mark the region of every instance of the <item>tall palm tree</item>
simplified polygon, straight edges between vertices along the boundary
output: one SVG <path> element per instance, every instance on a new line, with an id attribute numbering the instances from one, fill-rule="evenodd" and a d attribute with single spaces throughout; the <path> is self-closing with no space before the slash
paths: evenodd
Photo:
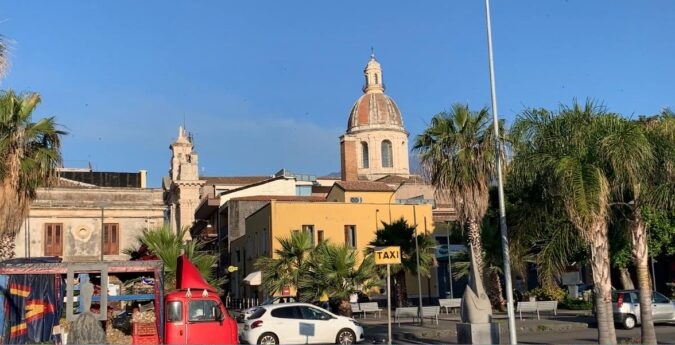
<path id="1" fill-rule="evenodd" d="M 637 280 L 640 298 L 641 328 L 641 342 L 645 344 L 657 344 L 652 314 L 652 291 L 650 282 L 648 262 L 649 254 L 647 235 L 647 225 L 643 215 L 643 208 L 651 206 L 659 208 L 668 206 L 675 197 L 673 193 L 675 158 L 675 118 L 664 113 L 664 116 L 643 120 L 639 122 L 624 120 L 611 124 L 618 128 L 605 144 L 612 172 L 613 170 L 618 197 L 624 197 L 631 214 L 628 223 L 633 260 L 637 270 Z"/>
<path id="2" fill-rule="evenodd" d="M 308 267 L 300 277 L 300 290 L 302 294 L 299 298 L 310 301 L 317 301 L 321 295 L 325 294 L 340 301 L 338 309 L 338 313 L 342 315 L 350 315 L 352 310 L 349 301 L 350 294 L 355 291 L 361 291 L 366 292 L 378 285 L 380 279 L 376 271 L 376 267 L 372 256 L 365 256 L 359 264 L 358 251 L 342 244 L 338 245 L 323 241 L 313 249 L 308 262 Z"/>
<path id="3" fill-rule="evenodd" d="M 27 214 L 31 202 L 35 199 L 38 188 L 49 186 L 55 180 L 56 169 L 61 163 L 61 138 L 66 132 L 58 129 L 53 117 L 47 117 L 32 123 L 32 113 L 40 102 L 40 96 L 36 93 L 31 93 L 24 95 L 17 95 L 12 90 L 0 92 L 0 156 L 2 160 L 0 164 L 0 233 L 0 260 L 13 256 L 14 250 L 14 238 Z"/>
<path id="4" fill-rule="evenodd" d="M 419 271 L 420 275 L 429 276 L 431 268 L 434 264 L 435 254 L 434 254 L 437 243 L 431 235 L 417 233 L 415 225 L 409 225 L 405 219 L 401 218 L 391 223 L 382 222 L 383 228 L 377 230 L 375 239 L 369 243 L 372 246 L 382 247 L 385 246 L 399 246 L 401 253 L 401 265 L 391 265 L 391 271 L 395 280 L 395 284 L 393 286 L 396 306 L 405 306 L 407 303 L 407 296 L 406 273 L 416 275 Z M 419 254 L 419 267 L 417 264 Z"/>
<path id="5" fill-rule="evenodd" d="M 300 280 L 302 273 L 306 271 L 308 267 L 309 259 L 313 246 L 311 238 L 307 232 L 294 232 L 290 238 L 277 238 L 281 245 L 280 249 L 275 250 L 273 257 L 262 257 L 256 260 L 254 264 L 255 268 L 261 271 L 261 285 L 266 292 L 272 294 L 280 291 L 285 287 L 291 287 L 300 290 Z M 304 293 L 298 291 L 298 297 L 301 298 Z"/>
<path id="6" fill-rule="evenodd" d="M 416 137 L 413 150 L 419 152 L 423 167 L 435 188 L 437 193 L 451 199 L 457 212 L 457 219 L 461 226 L 467 228 L 469 243 L 476 256 L 478 274 L 482 275 L 483 266 L 480 227 L 488 208 L 489 200 L 489 186 L 496 178 L 495 154 L 493 125 L 487 108 L 483 108 L 478 111 L 471 111 L 467 104 L 454 104 L 449 112 L 441 112 L 433 117 L 429 126 L 424 132 Z M 501 128 L 499 133 L 505 133 Z"/>
<path id="7" fill-rule="evenodd" d="M 8 63 L 7 48 L 7 44 L 3 36 L 1 34 L 0 37 L 0 80 L 5 74 L 7 69 Z"/>
<path id="8" fill-rule="evenodd" d="M 591 263 L 596 290 L 599 342 L 603 344 L 617 344 L 611 305 L 611 286 L 607 219 L 610 197 L 610 188 L 605 168 L 608 161 L 606 141 L 611 133 L 607 132 L 606 121 L 617 117 L 588 101 L 583 107 L 575 101 L 571 107 L 561 106 L 557 115 L 545 110 L 528 109 L 519 115 L 511 131 L 515 144 L 515 155 L 511 166 L 514 177 L 526 180 L 543 182 L 547 192 L 559 199 L 562 203 L 568 218 L 589 246 L 591 254 Z"/>
<path id="9" fill-rule="evenodd" d="M 164 289 L 168 291 L 175 289 L 178 257 L 184 254 L 197 269 L 207 282 L 220 291 L 222 290 L 222 285 L 225 281 L 224 278 L 217 277 L 213 268 L 217 263 L 217 257 L 201 250 L 204 248 L 204 243 L 198 240 L 183 242 L 183 239 L 188 229 L 184 228 L 177 233 L 171 230 L 170 226 L 166 225 L 161 227 L 152 229 L 146 229 L 136 237 L 137 243 L 136 247 L 128 248 L 124 249 L 124 253 L 133 256 L 140 251 L 140 247 L 146 249 L 148 255 L 154 255 L 163 262 L 164 268 Z"/>

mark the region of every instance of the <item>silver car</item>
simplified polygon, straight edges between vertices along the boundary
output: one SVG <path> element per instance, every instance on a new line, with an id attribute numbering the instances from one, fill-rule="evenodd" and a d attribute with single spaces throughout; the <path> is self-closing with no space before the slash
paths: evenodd
<path id="1" fill-rule="evenodd" d="M 271 297 L 265 300 L 258 306 L 251 307 L 243 311 L 242 316 L 242 321 L 247 320 L 256 310 L 260 306 L 277 304 L 282 303 L 287 303 L 298 302 L 294 296 L 278 296 L 274 297 Z"/>
<path id="2" fill-rule="evenodd" d="M 626 329 L 631 329 L 641 322 L 640 317 L 639 290 L 616 290 L 612 292 L 612 303 L 615 322 L 620 323 Z M 675 322 L 675 303 L 665 296 L 655 291 L 652 294 L 652 313 L 654 322 Z"/>

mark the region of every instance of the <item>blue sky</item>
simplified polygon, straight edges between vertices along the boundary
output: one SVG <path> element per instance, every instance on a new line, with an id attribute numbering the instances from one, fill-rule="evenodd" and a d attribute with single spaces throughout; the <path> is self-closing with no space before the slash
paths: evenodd
<path id="1" fill-rule="evenodd" d="M 348 113 L 353 103 L 361 94 L 362 74 L 372 46 L 383 67 L 387 92 L 399 105 L 411 142 L 435 113 L 448 109 L 453 102 L 466 102 L 474 109 L 490 105 L 484 2 L 480 0 L 428 1 L 83 1 L 14 1 L 0 3 L 0 33 L 11 42 L 11 68 L 0 89 L 40 92 L 43 101 L 34 114 L 35 118 L 53 116 L 70 132 L 63 143 L 64 165 L 108 171 L 149 170 L 149 185 L 159 186 L 169 167 L 169 145 L 176 138 L 178 126 L 184 122 L 193 134 L 203 176 L 270 175 L 280 169 L 322 175 L 339 171 L 339 136 L 345 132 Z M 493 0 L 491 4 L 495 66 L 499 116 L 510 122 L 526 107 L 554 108 L 561 103 L 590 98 L 603 102 L 610 110 L 629 116 L 658 113 L 665 106 L 675 107 L 675 27 L 673 23 L 675 0 L 638 1 L 542 0 L 517 1 Z"/>

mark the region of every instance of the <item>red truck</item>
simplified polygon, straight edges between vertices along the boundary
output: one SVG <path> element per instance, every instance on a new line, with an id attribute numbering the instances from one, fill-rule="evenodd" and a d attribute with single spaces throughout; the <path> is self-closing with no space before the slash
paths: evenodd
<path id="1" fill-rule="evenodd" d="M 185 256 L 179 256 L 178 261 L 178 266 L 176 284 L 176 290 L 167 294 L 164 299 L 164 344 L 238 344 L 238 334 L 237 325 L 234 319 L 230 317 L 215 288 L 207 283 L 196 268 Z"/>

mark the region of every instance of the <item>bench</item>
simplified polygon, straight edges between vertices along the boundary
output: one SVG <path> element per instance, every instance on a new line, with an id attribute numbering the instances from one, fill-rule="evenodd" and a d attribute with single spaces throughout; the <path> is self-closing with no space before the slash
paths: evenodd
<path id="1" fill-rule="evenodd" d="M 351 312 L 353 315 L 361 313 L 361 311 L 358 303 L 350 303 L 351 307 Z"/>
<path id="2" fill-rule="evenodd" d="M 446 313 L 447 315 L 452 309 L 454 313 L 453 307 L 459 309 L 461 306 L 461 298 L 455 298 L 451 299 L 439 299 L 439 305 L 440 309 L 445 309 Z"/>
<path id="3" fill-rule="evenodd" d="M 418 307 L 399 307 L 395 309 L 394 321 L 397 322 L 400 327 L 401 318 L 412 318 L 413 322 L 415 321 L 415 320 L 418 316 Z"/>
<path id="4" fill-rule="evenodd" d="M 540 318 L 540 312 L 545 311 L 550 311 L 557 315 L 557 301 L 522 301 L 517 303 L 517 311 L 519 314 L 522 321 L 522 312 L 536 312 L 538 321 Z"/>
<path id="5" fill-rule="evenodd" d="M 440 306 L 423 306 L 421 310 L 421 314 L 420 317 L 423 318 L 428 318 L 434 320 L 437 325 L 438 323 L 438 317 L 440 310 Z"/>
<path id="6" fill-rule="evenodd" d="M 361 313 L 362 313 L 364 318 L 368 317 L 367 316 L 367 313 L 371 313 L 376 314 L 380 318 L 382 309 L 379 306 L 377 302 L 366 302 L 364 303 L 358 303 L 359 311 Z"/>

